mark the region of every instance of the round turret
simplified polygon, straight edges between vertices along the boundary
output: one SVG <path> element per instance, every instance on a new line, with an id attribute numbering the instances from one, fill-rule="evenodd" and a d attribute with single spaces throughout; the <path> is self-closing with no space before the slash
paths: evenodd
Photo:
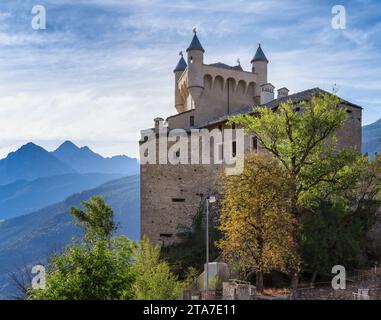
<path id="1" fill-rule="evenodd" d="M 188 90 L 192 98 L 193 102 L 193 107 L 198 106 L 198 100 L 204 88 L 203 77 L 203 60 L 205 51 L 202 46 L 197 36 L 197 30 L 193 29 L 194 35 L 190 45 L 187 49 L 188 71 Z"/>
<path id="2" fill-rule="evenodd" d="M 175 107 L 178 113 L 182 112 L 186 110 L 185 105 L 184 99 L 181 95 L 180 90 L 178 86 L 178 82 L 181 76 L 186 69 L 187 68 L 187 64 L 184 59 L 183 57 L 183 53 L 181 52 L 178 54 L 180 55 L 180 59 L 177 65 L 174 70 L 175 78 Z"/>
<path id="3" fill-rule="evenodd" d="M 268 79 L 267 78 L 267 70 L 268 62 L 269 62 L 264 53 L 261 47 L 261 44 L 259 44 L 256 52 L 252 60 L 251 61 L 252 67 L 252 71 L 257 74 L 257 85 L 260 86 L 267 83 Z"/>

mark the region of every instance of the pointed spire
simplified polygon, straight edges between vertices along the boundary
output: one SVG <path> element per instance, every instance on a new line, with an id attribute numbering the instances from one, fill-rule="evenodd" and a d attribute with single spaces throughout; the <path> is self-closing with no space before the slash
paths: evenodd
<path id="1" fill-rule="evenodd" d="M 183 54 L 181 50 L 179 54 L 180 55 L 180 59 L 177 65 L 174 70 L 174 72 L 180 71 L 184 71 L 187 67 L 187 64 L 183 57 Z"/>
<path id="2" fill-rule="evenodd" d="M 269 62 L 261 48 L 261 44 L 259 42 L 258 47 L 258 48 L 255 54 L 255 55 L 251 61 L 251 63 L 255 62 L 256 61 L 264 61 L 268 63 Z"/>
<path id="3" fill-rule="evenodd" d="M 195 50 L 199 50 L 203 52 L 204 53 L 205 51 L 202 46 L 197 36 L 197 31 L 195 27 L 193 30 L 194 35 L 191 43 L 187 49 L 186 51 Z"/>

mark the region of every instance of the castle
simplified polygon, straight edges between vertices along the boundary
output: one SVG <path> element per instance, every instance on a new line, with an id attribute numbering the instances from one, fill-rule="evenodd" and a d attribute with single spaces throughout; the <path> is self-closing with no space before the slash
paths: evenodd
<path id="1" fill-rule="evenodd" d="M 226 123 L 230 115 L 250 113 L 254 105 L 264 106 L 275 110 L 281 103 L 291 100 L 297 109 L 299 103 L 326 91 L 315 88 L 289 95 L 289 89 L 284 87 L 277 90 L 277 98 L 274 94 L 275 87 L 268 80 L 268 65 L 269 61 L 259 45 L 251 63 L 252 67 L 250 71 L 244 71 L 239 62 L 235 66 L 219 63 L 205 64 L 204 59 L 205 51 L 198 38 L 196 30 L 187 51 L 186 62 L 182 54 L 174 72 L 174 104 L 177 114 L 169 117 L 165 120 L 159 117 L 154 119 L 154 127 L 141 132 L 142 137 L 141 144 L 151 139 L 159 148 L 158 140 L 161 127 L 165 126 L 168 130 L 177 129 L 184 129 L 188 132 L 192 129 L 199 128 L 212 129 L 217 128 L 221 130 L 229 128 Z M 141 164 L 141 236 L 147 235 L 152 242 L 166 245 L 176 242 L 178 238 L 179 226 L 190 226 L 201 202 L 209 194 L 214 190 L 217 177 L 222 164 L 169 164 L 155 163 L 153 164 Z M 361 151 L 361 134 L 362 108 L 341 98 L 341 107 L 345 108 L 348 114 L 347 122 L 337 133 L 338 140 L 340 147 L 351 147 Z M 244 139 L 244 150 L 260 152 L 261 148 L 255 136 L 246 135 Z M 150 137 L 145 133 L 152 129 L 156 134 Z"/>

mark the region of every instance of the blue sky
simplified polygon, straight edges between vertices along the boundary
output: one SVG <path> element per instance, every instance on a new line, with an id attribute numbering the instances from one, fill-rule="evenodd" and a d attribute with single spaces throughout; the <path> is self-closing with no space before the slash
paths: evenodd
<path id="1" fill-rule="evenodd" d="M 136 157 L 139 129 L 151 127 L 156 116 L 166 117 L 174 113 L 173 100 L 173 69 L 178 60 L 178 52 L 187 48 L 192 36 L 192 28 L 197 27 L 200 40 L 206 50 L 205 63 L 222 62 L 234 65 L 238 57 L 245 69 L 250 70 L 250 62 L 259 40 L 269 61 L 269 81 L 277 87 L 287 86 L 292 93 L 317 86 L 330 91 L 335 82 L 340 96 L 364 107 L 363 125 L 381 119 L 381 1 L 360 0 L 346 1 L 252 1 L 232 0 L 228 1 L 196 0 L 169 1 L 151 0 L 1 0 L 0 5 L 0 159 L 26 142 L 33 141 L 51 150 L 64 140 L 70 139 L 80 145 L 87 145 L 103 155 L 127 154 Z M 32 6 L 44 5 L 47 11 L 47 30 L 37 30 L 31 28 Z M 336 30 L 331 27 L 331 8 L 338 3 L 346 8 L 346 30 Z"/>

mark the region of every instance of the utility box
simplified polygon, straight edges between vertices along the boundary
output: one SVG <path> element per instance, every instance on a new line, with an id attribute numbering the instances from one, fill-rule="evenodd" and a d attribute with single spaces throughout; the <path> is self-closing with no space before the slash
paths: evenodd
<path id="1" fill-rule="evenodd" d="M 211 291 L 222 290 L 222 283 L 230 278 L 230 272 L 229 267 L 226 263 L 220 262 L 210 262 L 208 265 L 208 280 L 209 284 L 208 289 Z M 199 284 L 200 291 L 206 291 L 206 263 L 204 266 L 204 272 L 200 276 L 198 280 Z"/>

